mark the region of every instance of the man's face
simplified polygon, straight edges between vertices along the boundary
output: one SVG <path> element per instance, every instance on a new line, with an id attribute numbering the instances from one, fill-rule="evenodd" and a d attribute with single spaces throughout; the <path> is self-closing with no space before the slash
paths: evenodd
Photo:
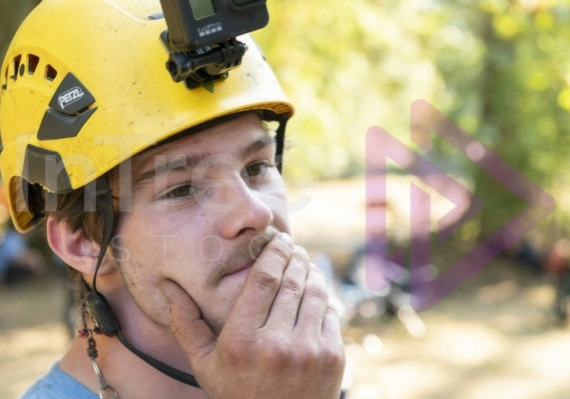
<path id="1" fill-rule="evenodd" d="M 266 242 L 279 231 L 289 232 L 286 209 L 286 195 L 283 181 L 275 165 L 275 143 L 256 115 L 250 114 L 168 143 L 134 157 L 131 163 L 131 172 L 125 173 L 128 168 L 118 169 L 112 178 L 114 195 L 119 181 L 118 196 L 122 199 L 129 196 L 128 210 L 119 215 L 115 238 L 112 243 L 113 253 L 128 290 L 140 309 L 150 320 L 161 325 L 168 323 L 168 307 L 158 288 L 159 283 L 166 279 L 173 280 L 186 290 L 201 309 L 204 318 L 215 332 L 219 332 L 242 287 L 250 267 Z M 121 212 L 126 201 L 121 201 Z"/>

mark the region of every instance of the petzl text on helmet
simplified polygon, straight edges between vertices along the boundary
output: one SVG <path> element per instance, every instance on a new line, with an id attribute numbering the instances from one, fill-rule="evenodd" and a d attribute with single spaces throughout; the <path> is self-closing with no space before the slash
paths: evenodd
<path id="1" fill-rule="evenodd" d="M 179 82 L 184 81 L 189 90 L 202 86 L 206 87 L 214 82 L 227 78 L 231 70 L 240 66 L 243 56 L 247 50 L 247 45 L 239 41 L 236 37 L 262 28 L 267 25 L 269 18 L 266 0 L 160 0 L 168 29 L 161 34 L 161 38 L 165 45 L 169 54 L 166 66 L 174 81 Z"/>

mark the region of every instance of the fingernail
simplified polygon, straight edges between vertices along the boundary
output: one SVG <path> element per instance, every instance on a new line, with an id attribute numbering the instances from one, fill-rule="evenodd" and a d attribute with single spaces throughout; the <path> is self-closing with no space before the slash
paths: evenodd
<path id="1" fill-rule="evenodd" d="M 294 245 L 294 251 L 300 254 L 306 258 L 308 259 L 308 253 L 306 249 L 305 248 L 298 245 Z"/>
<path id="2" fill-rule="evenodd" d="M 293 241 L 290 235 L 282 232 L 283 233 L 279 233 L 279 237 L 278 235 L 279 240 L 283 242 L 290 247 L 294 246 L 293 245 Z"/>

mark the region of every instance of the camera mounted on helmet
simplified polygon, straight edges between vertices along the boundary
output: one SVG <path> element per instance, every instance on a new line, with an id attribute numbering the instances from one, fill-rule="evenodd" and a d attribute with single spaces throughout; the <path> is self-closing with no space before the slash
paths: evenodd
<path id="1" fill-rule="evenodd" d="M 174 81 L 179 82 L 184 81 L 189 90 L 202 86 L 206 87 L 213 82 L 227 78 L 230 71 L 240 66 L 243 56 L 247 50 L 246 44 L 236 39 L 237 36 L 262 28 L 267 25 L 269 18 L 266 0 L 160 0 L 168 29 L 161 34 L 161 38 L 169 53 L 169 57 L 166 66 Z"/>

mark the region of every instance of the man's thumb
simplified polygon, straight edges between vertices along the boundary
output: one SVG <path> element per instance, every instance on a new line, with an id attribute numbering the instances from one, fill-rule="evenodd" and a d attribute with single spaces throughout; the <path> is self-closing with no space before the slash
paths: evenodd
<path id="1" fill-rule="evenodd" d="M 215 348 L 215 336 L 211 329 L 201 317 L 201 313 L 199 308 L 185 290 L 171 280 L 165 280 L 159 284 L 159 288 L 169 305 L 171 318 L 170 328 L 173 335 L 178 341 L 186 353 L 192 368 L 195 374 L 204 369 Z"/>

